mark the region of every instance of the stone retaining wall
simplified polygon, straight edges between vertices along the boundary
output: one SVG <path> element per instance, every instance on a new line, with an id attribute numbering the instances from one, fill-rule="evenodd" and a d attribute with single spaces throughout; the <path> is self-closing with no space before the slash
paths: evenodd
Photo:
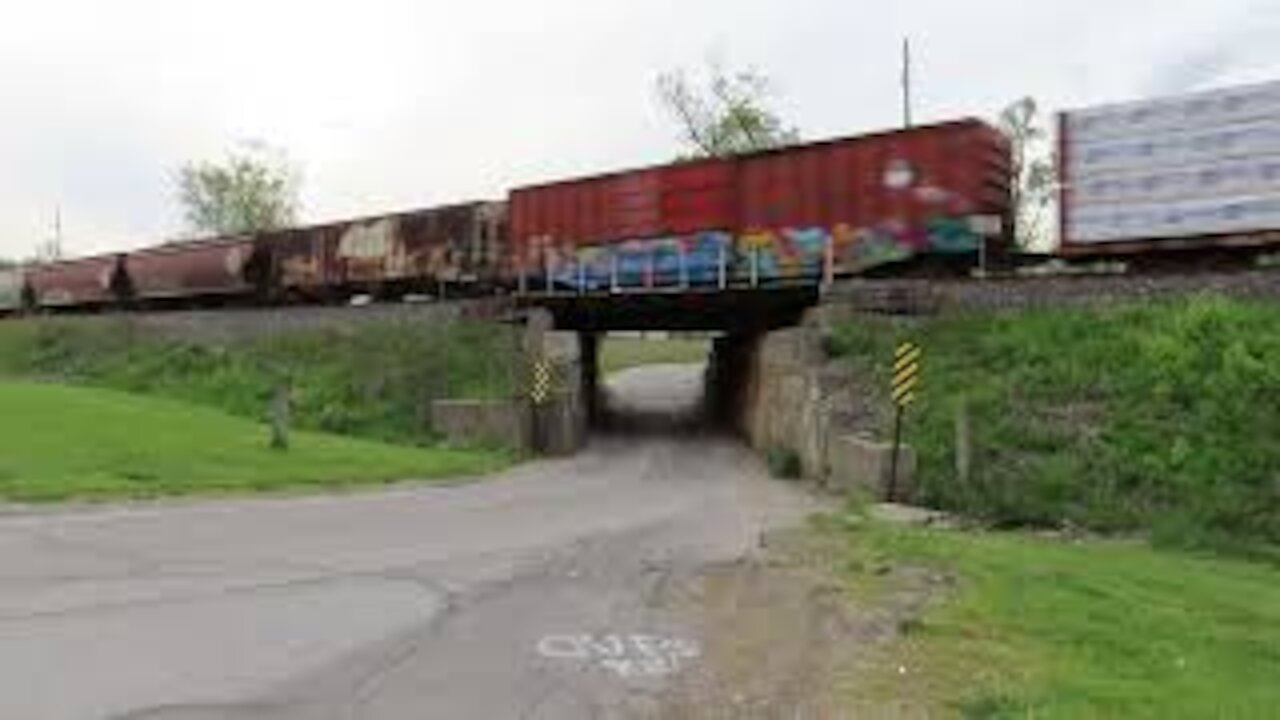
<path id="1" fill-rule="evenodd" d="M 842 492 L 861 492 L 884 498 L 887 490 L 885 444 L 870 436 L 876 413 L 853 370 L 842 363 L 827 359 L 821 347 L 821 326 L 815 314 L 806 324 L 749 337 L 731 336 L 718 340 L 712 356 L 708 386 L 723 395 L 714 402 L 754 449 L 766 453 L 782 449 L 797 453 L 803 475 Z M 898 500 L 910 497 L 914 464 L 909 447 L 902 455 Z"/>
<path id="2" fill-rule="evenodd" d="M 527 403 L 515 400 L 437 400 L 431 403 L 432 427 L 447 438 L 454 445 L 510 448 L 523 452 L 531 450 L 532 428 L 530 410 Z"/>
<path id="3" fill-rule="evenodd" d="M 580 449 L 587 442 L 594 389 L 594 343 L 584 341 L 588 337 L 576 332 L 554 330 L 554 319 L 546 310 L 530 310 L 525 313 L 526 322 L 523 349 L 530 364 L 539 360 L 548 363 L 551 381 L 548 395 L 543 401 L 532 405 L 532 446 L 535 452 L 553 455 L 568 455 Z M 525 373 L 519 396 L 526 401 L 532 400 L 532 371 Z"/>

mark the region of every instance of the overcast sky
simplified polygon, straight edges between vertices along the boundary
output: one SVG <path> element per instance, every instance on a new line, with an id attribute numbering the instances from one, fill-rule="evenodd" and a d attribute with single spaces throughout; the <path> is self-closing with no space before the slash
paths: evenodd
<path id="1" fill-rule="evenodd" d="M 302 166 L 304 219 L 320 220 L 478 198 L 498 198 L 512 185 L 663 161 L 679 150 L 675 128 L 654 101 L 655 74 L 679 66 L 697 68 L 711 52 L 731 65 L 754 67 L 774 79 L 780 113 L 810 139 L 893 126 L 899 117 L 898 54 L 902 35 L 910 35 L 916 51 L 917 115 L 923 121 L 992 114 L 1007 101 L 1031 93 L 1051 110 L 1280 76 L 1280 0 L 906 0 L 871 2 L 856 0 L 448 0 L 277 1 L 0 0 L 0 256 L 24 256 L 51 233 L 55 208 L 60 207 L 68 253 L 137 246 L 175 235 L 182 229 L 173 191 L 173 170 L 187 159 L 216 159 L 241 140 L 261 140 L 286 149 Z"/>

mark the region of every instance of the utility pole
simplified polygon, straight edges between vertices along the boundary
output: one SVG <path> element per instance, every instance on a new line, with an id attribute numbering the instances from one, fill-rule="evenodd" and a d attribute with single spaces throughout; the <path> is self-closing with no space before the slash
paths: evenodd
<path id="1" fill-rule="evenodd" d="M 901 71 L 903 114 L 904 127 L 909 128 L 913 126 L 912 115 L 911 76 L 911 61 L 909 37 L 904 37 L 902 44 L 902 66 Z"/>
<path id="2" fill-rule="evenodd" d="M 60 205 L 55 205 L 54 232 L 50 254 L 54 256 L 53 259 L 60 259 L 62 255 L 62 236 L 63 238 L 61 211 Z"/>
<path id="3" fill-rule="evenodd" d="M 36 246 L 36 260 L 40 262 L 48 262 L 62 258 L 62 222 L 60 205 L 56 205 L 53 220 L 52 234 L 44 241 Z"/>

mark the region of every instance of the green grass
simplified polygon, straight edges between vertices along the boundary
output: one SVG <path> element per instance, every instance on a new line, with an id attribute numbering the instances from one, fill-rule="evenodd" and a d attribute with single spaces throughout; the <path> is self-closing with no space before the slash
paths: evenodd
<path id="1" fill-rule="evenodd" d="M 938 568 L 956 578 L 956 585 L 898 640 L 882 650 L 849 683 L 848 703 L 864 711 L 891 706 L 910 716 L 978 718 L 1133 718 L 1273 718 L 1280 703 L 1280 570 L 1276 565 L 1155 550 L 1144 544 L 1113 541 L 1068 542 L 1008 533 L 974 533 L 894 527 L 847 518 L 826 528 L 845 543 L 845 577 L 855 594 L 886 581 L 883 567 L 905 565 Z"/>
<path id="2" fill-rule="evenodd" d="M 908 415 L 904 437 L 918 451 L 925 502 L 1004 524 L 1058 525 L 1067 523 L 1107 531 L 1152 530 L 1160 542 L 1252 550 L 1254 545 L 1280 543 L 1280 306 L 1204 296 L 1169 302 L 982 315 L 948 316 L 911 324 L 866 320 L 841 326 L 829 340 L 830 353 L 847 359 L 879 394 L 878 406 L 886 409 L 888 375 L 894 344 L 909 337 L 924 348 L 921 400 Z M 953 471 L 954 421 L 960 406 L 968 406 L 972 436 L 973 472 L 968 482 L 960 482 Z"/>
<path id="3" fill-rule="evenodd" d="M 206 408 L 164 399 L 142 397 L 109 390 L 20 382 L 0 382 L 0 498 L 11 501 L 38 502 L 77 499 L 97 500 L 195 494 L 255 492 L 323 487 L 331 488 L 411 478 L 426 479 L 474 475 L 502 467 L 509 459 L 501 453 L 458 449 L 406 447 L 309 432 L 293 432 L 289 451 L 269 450 L 266 426 Z"/>
<path id="4" fill-rule="evenodd" d="M 127 320 L 57 318 L 0 323 L 0 377 L 30 378 L 96 386 L 172 398 L 213 407 L 246 418 L 261 418 L 276 384 L 286 376 L 293 387 L 294 417 L 298 427 L 405 444 L 431 445 L 439 440 L 430 426 L 429 402 L 438 398 L 497 398 L 511 396 L 518 370 L 515 334 L 511 329 L 490 324 L 460 322 L 444 325 L 401 322 L 373 323 L 349 330 L 283 330 L 275 336 L 217 347 L 168 340 L 144 333 Z"/>
<path id="5" fill-rule="evenodd" d="M 645 339 L 629 337 L 606 336 L 602 340 L 600 352 L 600 368 L 605 375 L 633 367 L 652 364 L 681 364 L 706 362 L 710 351 L 710 340 L 676 337 L 660 339 Z"/>

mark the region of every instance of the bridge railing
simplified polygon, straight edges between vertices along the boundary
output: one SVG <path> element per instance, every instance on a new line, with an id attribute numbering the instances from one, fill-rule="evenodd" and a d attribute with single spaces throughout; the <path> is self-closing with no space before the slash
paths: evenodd
<path id="1" fill-rule="evenodd" d="M 690 245 L 682 242 L 630 246 L 626 244 L 568 255 L 543 247 L 531 261 L 517 268 L 518 292 L 523 295 L 609 293 L 613 294 L 665 292 L 694 290 L 711 291 L 803 284 L 830 287 L 835 277 L 834 247 L 830 236 L 783 258 L 768 246 L 734 244 L 727 236 Z"/>

